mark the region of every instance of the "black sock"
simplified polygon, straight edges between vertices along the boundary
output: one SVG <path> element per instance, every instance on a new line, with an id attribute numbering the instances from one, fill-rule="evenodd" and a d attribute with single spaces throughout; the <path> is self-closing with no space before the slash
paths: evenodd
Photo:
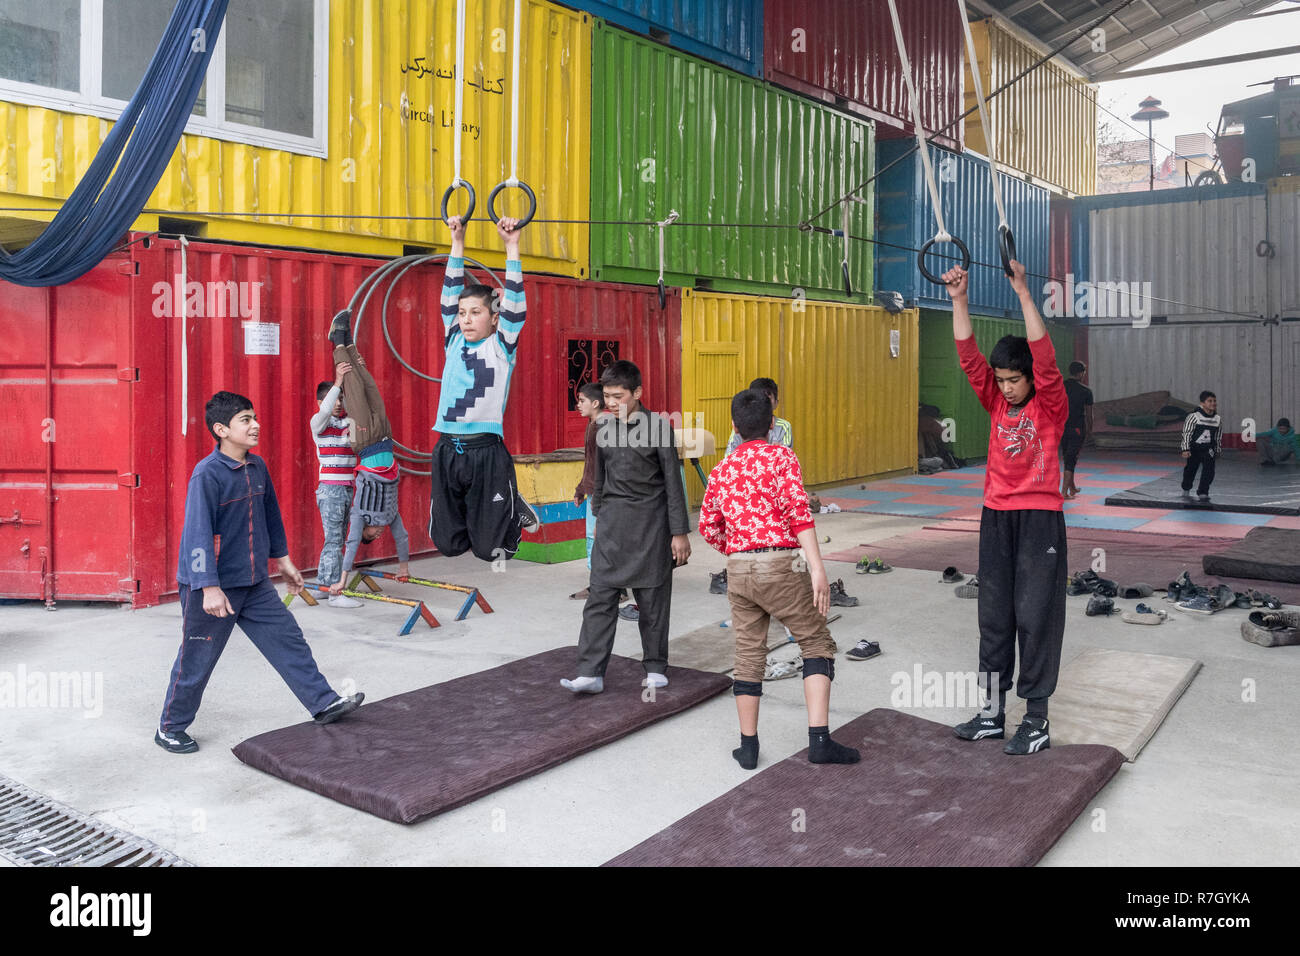
<path id="1" fill-rule="evenodd" d="M 830 763 L 837 764 L 848 764 L 860 762 L 860 755 L 858 750 L 844 746 L 831 739 L 828 726 L 809 727 L 809 735 L 810 741 L 809 758 L 810 762 L 820 764 Z"/>
<path id="2" fill-rule="evenodd" d="M 733 756 L 744 770 L 752 770 L 756 768 L 758 756 L 759 744 L 757 734 L 751 736 L 741 733 L 741 746 L 733 751 Z"/>

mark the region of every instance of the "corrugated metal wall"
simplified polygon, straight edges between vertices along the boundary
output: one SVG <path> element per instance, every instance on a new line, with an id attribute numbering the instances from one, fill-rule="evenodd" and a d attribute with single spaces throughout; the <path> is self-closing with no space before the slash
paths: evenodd
<path id="1" fill-rule="evenodd" d="M 989 101 L 990 122 L 996 139 L 998 161 L 1053 186 L 1081 196 L 1096 192 L 1096 88 L 1056 61 L 1048 61 Z M 1037 61 L 1041 54 L 988 18 L 971 24 L 985 97 Z M 987 155 L 987 145 L 977 111 L 966 119 L 965 141 L 968 148 Z M 965 109 L 973 109 L 976 104 L 969 62 L 965 82 Z"/>
<path id="2" fill-rule="evenodd" d="M 795 450 L 801 460 L 806 484 L 813 485 L 914 468 L 916 459 L 916 420 L 918 343 L 917 312 L 910 310 L 892 316 L 882 308 L 818 302 L 801 303 L 802 312 L 787 298 L 733 296 L 684 290 L 682 303 L 683 411 L 703 415 L 702 425 L 717 436 L 718 454 L 701 462 L 706 472 L 720 459 L 730 433 L 730 402 L 734 394 L 760 375 L 777 381 L 781 391 L 777 413 L 792 423 Z M 698 480 L 687 478 L 693 507 L 703 495 Z M 891 335 L 898 333 L 898 357 L 891 357 Z"/>
<path id="3" fill-rule="evenodd" d="M 939 407 L 942 417 L 954 420 L 953 450 L 961 458 L 982 457 L 987 455 L 990 421 L 958 363 L 952 332 L 952 311 L 921 309 L 920 317 L 919 401 Z M 986 356 L 999 339 L 1006 335 L 1024 335 L 1023 321 L 971 315 L 978 348 Z M 1075 329 L 1053 325 L 1048 330 L 1056 352 L 1058 366 L 1064 376 L 1075 356 Z"/>
<path id="4" fill-rule="evenodd" d="M 666 281 L 673 286 L 711 282 L 714 289 L 747 292 L 804 289 L 808 295 L 843 295 L 841 273 L 842 241 L 829 236 L 799 232 L 794 225 L 871 175 L 873 157 L 871 124 L 837 113 L 754 80 L 676 52 L 597 21 L 593 59 L 592 220 L 660 220 L 675 208 L 685 221 L 753 225 L 761 228 L 735 228 L 674 225 L 666 235 Z M 654 283 L 658 275 L 658 229 L 644 226 L 592 226 L 592 276 L 608 280 Z M 851 251 L 854 288 L 872 289 L 872 255 L 869 243 L 855 242 Z M 852 204 L 851 231 L 866 238 L 872 235 L 872 205 Z M 838 209 L 819 222 L 838 229 Z"/>
<path id="5" fill-rule="evenodd" d="M 213 218 L 205 225 L 208 238 L 378 254 L 400 254 L 404 244 L 446 246 L 446 228 L 437 220 L 442 194 L 452 177 L 453 82 L 433 75 L 455 65 L 455 1 L 437 0 L 429 3 L 331 3 L 327 159 L 186 135 L 146 207 L 200 220 L 204 211 L 262 216 L 261 220 Z M 521 70 L 520 175 L 538 194 L 538 218 L 582 219 L 588 206 L 590 111 L 590 17 L 538 0 L 527 0 Z M 0 196 L 44 200 L 53 208 L 70 194 L 112 126 L 107 120 L 0 102 Z M 464 136 L 462 175 L 476 186 L 483 216 L 489 190 L 509 174 L 509 97 L 466 88 L 463 121 L 481 130 Z M 510 0 L 470 0 L 467 11 L 466 72 L 510 82 L 511 55 L 507 49 L 493 50 L 492 28 L 512 29 L 514 8 Z M 524 233 L 525 268 L 582 277 L 588 269 L 587 226 L 538 223 Z M 470 226 L 471 255 L 492 263 L 501 261 L 500 243 L 489 223 Z M 399 217 L 313 220 L 275 216 L 287 212 Z M 141 216 L 134 228 L 156 230 L 157 216 Z M 44 181 L 46 158 L 55 159 L 53 182 Z"/>
<path id="6" fill-rule="evenodd" d="M 1268 311 L 1268 271 L 1282 267 L 1256 253 L 1257 244 L 1267 235 L 1265 185 L 1240 183 L 1213 187 L 1195 187 L 1151 193 L 1089 197 L 1073 202 L 1071 230 L 1076 281 L 1150 283 L 1152 315 L 1186 318 L 1233 318 L 1217 314 L 1215 310 L 1261 315 Z M 1090 324 L 1131 321 L 1125 317 L 1092 318 Z"/>
<path id="7" fill-rule="evenodd" d="M 765 76 L 773 82 L 840 107 L 863 114 L 913 136 L 914 123 L 886 0 L 766 0 Z M 899 17 L 921 103 L 922 124 L 927 131 L 946 129 L 962 112 L 963 37 L 957 5 L 950 0 L 915 0 L 899 5 Z M 944 144 L 961 149 L 964 123 L 957 122 L 943 139 Z"/>
<path id="8" fill-rule="evenodd" d="M 764 0 L 612 0 L 571 0 L 564 5 L 589 12 L 621 27 L 645 35 L 651 35 L 683 51 L 754 77 L 762 76 L 763 63 Z"/>
<path id="9" fill-rule="evenodd" d="M 987 161 L 971 155 L 935 150 L 931 152 L 947 230 L 967 243 L 973 257 L 969 293 L 972 309 L 992 314 L 1020 315 L 1019 302 L 1002 271 L 997 248 L 997 219 Z M 945 289 L 924 279 L 916 265 L 916 252 L 937 230 L 933 204 L 926 187 L 919 153 L 914 153 L 878 178 L 878 238 L 891 245 L 876 245 L 877 288 L 900 291 L 909 305 L 947 307 L 950 301 Z M 1030 274 L 1048 273 L 1050 240 L 1050 194 L 1043 188 L 1000 173 L 1005 207 L 1016 239 L 1018 254 Z M 913 144 L 903 140 L 879 141 L 876 160 L 881 168 L 906 153 Z M 941 272 L 944 262 L 936 253 L 926 260 L 931 271 Z M 948 245 L 935 250 L 956 256 L 956 247 Z"/>
<path id="10" fill-rule="evenodd" d="M 1098 402 L 1156 390 L 1169 390 L 1175 398 L 1194 403 L 1203 388 L 1216 392 L 1226 436 L 1241 431 L 1243 418 L 1253 418 L 1261 431 L 1282 415 L 1299 421 L 1295 383 L 1300 351 L 1300 329 L 1295 322 L 1280 327 L 1257 324 L 1173 324 L 1140 329 L 1126 326 L 1088 328 L 1089 379 Z"/>
<path id="11" fill-rule="evenodd" d="M 1300 176 L 1270 181 L 1268 188 L 1269 239 L 1275 251 L 1275 257 L 1268 263 L 1270 311 L 1284 317 L 1300 318 Z M 1300 371 L 1300 363 L 1294 367 Z"/>

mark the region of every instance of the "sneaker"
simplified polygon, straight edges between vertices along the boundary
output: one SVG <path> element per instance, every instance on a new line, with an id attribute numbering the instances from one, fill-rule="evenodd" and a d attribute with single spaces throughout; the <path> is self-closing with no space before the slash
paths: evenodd
<path id="1" fill-rule="evenodd" d="M 954 593 L 957 597 L 967 599 L 978 599 L 978 593 L 979 583 L 976 575 L 972 575 L 965 583 L 954 588 Z"/>
<path id="2" fill-rule="evenodd" d="M 1149 597 L 1153 594 L 1153 590 L 1151 586 L 1143 583 L 1139 583 L 1133 585 L 1122 587 L 1118 596 L 1127 599 L 1137 599 Z"/>
<path id="3" fill-rule="evenodd" d="M 516 502 L 519 518 L 519 523 L 523 530 L 532 533 L 537 533 L 542 523 L 537 513 L 521 495 L 516 495 Z"/>
<path id="4" fill-rule="evenodd" d="M 1242 622 L 1240 630 L 1243 639 L 1265 647 L 1300 645 L 1300 613 L 1286 612 L 1256 611 L 1251 613 L 1247 621 Z"/>
<path id="5" fill-rule="evenodd" d="M 857 661 L 866 660 L 881 654 L 881 649 L 878 642 L 864 639 L 858 642 L 855 646 L 846 652 L 846 659 Z"/>
<path id="6" fill-rule="evenodd" d="M 1198 502 L 1203 503 L 1209 503 L 1211 499 L 1209 493 L 1199 494 L 1197 496 Z"/>
<path id="7" fill-rule="evenodd" d="M 351 325 L 352 314 L 350 309 L 345 308 L 336 314 L 331 323 L 328 338 L 330 342 L 336 346 L 346 346 L 352 344 Z"/>
<path id="8" fill-rule="evenodd" d="M 1191 500 L 1192 496 L 1191 489 L 1189 488 L 1185 488 L 1181 490 L 1180 497 L 1185 500 Z"/>
<path id="9" fill-rule="evenodd" d="M 979 713 L 967 722 L 957 725 L 953 729 L 956 736 L 962 739 L 973 741 L 987 738 L 1002 739 L 1005 735 L 1005 714 L 1000 714 L 995 717 L 990 717 L 983 713 Z"/>
<path id="10" fill-rule="evenodd" d="M 654 672 L 647 672 L 645 679 L 642 682 L 642 687 L 649 687 L 662 688 L 668 686 L 668 679 L 665 674 Z"/>
<path id="11" fill-rule="evenodd" d="M 184 732 L 176 731 L 165 733 L 160 730 L 155 733 L 155 743 L 170 753 L 179 754 L 186 754 L 196 752 L 199 748 L 197 742 Z"/>
<path id="12" fill-rule="evenodd" d="M 894 569 L 880 558 L 875 558 L 867 565 L 867 573 L 872 574 L 878 574 L 891 572 Z"/>
<path id="13" fill-rule="evenodd" d="M 620 608 L 618 615 L 620 619 L 633 622 L 639 621 L 639 607 L 633 603 Z"/>
<path id="14" fill-rule="evenodd" d="M 765 668 L 764 681 L 787 679 L 802 674 L 803 666 L 803 659 L 801 655 L 787 660 L 774 662 L 769 658 Z"/>
<path id="15" fill-rule="evenodd" d="M 1033 754 L 1046 749 L 1050 749 L 1050 737 L 1048 731 L 1049 721 L 1045 718 L 1026 716 L 1022 721 L 1013 737 L 1004 748 L 1004 753 L 1011 755 L 1024 755 Z"/>
<path id="16" fill-rule="evenodd" d="M 942 573 L 940 583 L 949 584 L 957 584 L 965 580 L 965 575 L 960 572 L 955 566 L 948 566 Z"/>
<path id="17" fill-rule="evenodd" d="M 1093 594 L 1106 598 L 1113 598 L 1118 596 L 1119 588 L 1117 582 L 1108 579 L 1098 578 L 1093 589 Z"/>
<path id="18" fill-rule="evenodd" d="M 359 707 L 364 700 L 364 693 L 359 693 L 346 697 L 340 697 L 324 710 L 314 716 L 313 719 L 317 724 L 324 725 L 332 723 L 353 712 Z"/>
<path id="19" fill-rule="evenodd" d="M 1122 613 L 1122 620 L 1130 624 L 1157 625 L 1162 624 L 1168 616 L 1167 611 L 1153 609 L 1145 604 L 1139 603 L 1134 611 L 1126 611 Z"/>
<path id="20" fill-rule="evenodd" d="M 1067 595 L 1072 596 L 1078 596 L 1092 593 L 1092 583 L 1084 580 L 1077 574 L 1071 576 L 1067 582 Z"/>
<path id="21" fill-rule="evenodd" d="M 1086 615 L 1091 616 L 1108 615 L 1112 613 L 1114 609 L 1114 601 L 1110 598 L 1094 594 L 1090 599 L 1085 610 Z"/>
<path id="22" fill-rule="evenodd" d="M 724 568 L 724 570 L 715 574 L 710 573 L 710 578 L 709 593 L 727 595 L 727 572 Z"/>
<path id="23" fill-rule="evenodd" d="M 853 607 L 858 606 L 859 602 L 858 598 L 847 595 L 844 589 L 842 579 L 838 579 L 830 585 L 830 604 L 833 606 Z"/>
<path id="24" fill-rule="evenodd" d="M 363 602 L 341 594 L 331 595 L 327 602 L 328 606 L 339 608 L 358 608 L 363 606 Z"/>
<path id="25" fill-rule="evenodd" d="M 864 556 L 858 560 L 855 566 L 855 573 L 860 574 L 867 574 L 872 560 L 871 558 Z"/>

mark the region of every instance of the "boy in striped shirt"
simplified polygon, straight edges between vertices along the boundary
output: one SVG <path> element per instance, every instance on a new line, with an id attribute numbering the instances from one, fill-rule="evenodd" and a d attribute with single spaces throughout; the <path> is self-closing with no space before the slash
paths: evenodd
<path id="1" fill-rule="evenodd" d="M 448 219 L 451 243 L 441 300 L 446 352 L 435 430 L 441 434 L 432 454 L 429 534 L 439 552 L 450 557 L 470 550 L 485 562 L 514 557 L 523 530 L 535 531 L 541 524 L 536 514 L 518 493 L 513 460 L 503 441 L 503 417 L 526 313 L 517 219 L 503 218 L 495 224 L 506 250 L 505 289 L 498 308 L 492 288 L 464 283 L 464 226 L 459 216 Z"/>
<path id="2" fill-rule="evenodd" d="M 342 393 L 344 376 L 351 366 L 340 366 L 333 383 L 321 381 L 315 393 L 320 407 L 310 421 L 319 467 L 318 485 L 316 499 L 321 518 L 325 540 L 318 560 L 317 587 L 328 589 L 341 579 L 340 561 L 344 540 L 344 532 L 353 496 L 354 473 L 358 460 L 350 445 Z M 330 606 L 351 608 L 360 607 L 362 603 L 338 593 L 329 599 Z"/>

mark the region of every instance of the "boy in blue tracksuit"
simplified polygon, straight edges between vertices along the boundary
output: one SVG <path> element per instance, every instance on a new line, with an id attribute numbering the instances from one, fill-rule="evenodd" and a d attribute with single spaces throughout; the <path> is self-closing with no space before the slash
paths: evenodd
<path id="1" fill-rule="evenodd" d="M 207 401 L 204 420 L 218 447 L 195 467 L 188 488 L 177 575 L 183 617 L 182 642 L 172 672 L 155 741 L 171 754 L 196 752 L 198 744 L 185 732 L 196 716 L 204 689 L 236 623 L 271 663 L 318 724 L 328 724 L 354 711 L 364 699 L 363 693 L 344 698 L 332 690 L 318 669 L 299 626 L 280 599 L 266 572 L 269 558 L 275 557 L 293 595 L 303 591 L 303 577 L 288 557 L 287 538 L 266 463 L 250 450 L 257 445 L 260 429 L 250 399 L 222 390 Z"/>

